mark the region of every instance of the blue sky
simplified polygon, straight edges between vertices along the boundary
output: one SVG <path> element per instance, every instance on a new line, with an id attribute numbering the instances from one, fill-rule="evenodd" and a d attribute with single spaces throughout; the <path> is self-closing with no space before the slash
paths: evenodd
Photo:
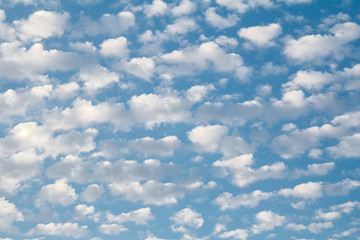
<path id="1" fill-rule="evenodd" d="M 355 0 L 178 0 L 174 1 L 86 0 L 0 0 L 0 240 L 77 239 L 207 240 L 216 239 L 256 240 L 260 239 L 299 240 L 324 239 L 331 240 L 360 239 L 359 197 L 360 179 L 360 50 L 360 2 Z"/>

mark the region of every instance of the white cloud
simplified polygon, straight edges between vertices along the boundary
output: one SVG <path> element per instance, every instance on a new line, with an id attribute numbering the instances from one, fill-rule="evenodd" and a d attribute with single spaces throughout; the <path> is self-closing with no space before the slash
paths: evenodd
<path id="1" fill-rule="evenodd" d="M 42 164 L 46 156 L 43 154 L 38 154 L 32 147 L 23 151 L 20 151 L 11 155 L 8 157 L 3 157 L 0 163 L 0 188 L 1 190 L 11 194 L 14 193 L 23 187 L 23 184 L 36 176 L 39 172 Z"/>
<path id="2" fill-rule="evenodd" d="M 54 49 L 49 50 L 45 50 L 43 45 L 40 43 L 35 43 L 28 49 L 21 46 L 20 42 L 10 42 L 0 43 L 0 54 L 2 58 L 0 58 L 0 77 L 21 80 L 27 78 L 34 81 L 41 81 L 44 77 L 40 75 L 46 72 L 64 71 L 68 71 L 77 67 L 84 62 L 81 56 L 75 53 L 62 51 Z"/>
<path id="3" fill-rule="evenodd" d="M 230 193 L 227 192 L 223 193 L 216 198 L 213 202 L 219 206 L 221 210 L 232 209 L 238 208 L 241 206 L 250 207 L 254 208 L 254 207 L 258 206 L 259 202 L 263 200 L 267 200 L 274 195 L 271 193 L 263 192 L 259 190 L 257 190 L 249 194 L 240 194 L 236 196 L 234 196 Z"/>
<path id="4" fill-rule="evenodd" d="M 352 180 L 348 179 L 344 179 L 344 180 L 334 183 L 329 183 L 324 186 L 324 189 L 327 195 L 331 196 L 346 195 L 352 190 L 360 188 L 360 181 Z"/>
<path id="5" fill-rule="evenodd" d="M 172 14 L 176 16 L 183 15 L 187 15 L 193 13 L 196 9 L 196 4 L 193 2 L 189 0 L 181 0 L 181 1 L 178 6 L 173 7 L 171 10 Z"/>
<path id="6" fill-rule="evenodd" d="M 82 199 L 86 201 L 87 202 L 95 202 L 104 192 L 104 191 L 102 186 L 97 184 L 92 184 L 88 186 L 81 194 Z"/>
<path id="7" fill-rule="evenodd" d="M 246 1 L 242 1 L 224 0 L 216 0 L 216 3 L 220 5 L 221 6 L 223 6 L 230 10 L 234 10 L 242 14 L 258 7 L 268 8 L 272 8 L 274 5 L 274 3 L 272 1 L 268 0 L 262 0 Z"/>
<path id="8" fill-rule="evenodd" d="M 291 189 L 292 188 L 287 188 L 281 189 L 278 193 L 278 194 L 286 197 L 290 197 L 291 196 L 306 199 L 310 199 L 314 200 L 323 196 L 323 187 L 322 183 L 316 182 L 310 182 L 306 183 L 300 184 Z"/>
<path id="9" fill-rule="evenodd" d="M 322 139 L 331 138 L 341 137 L 346 131 L 346 129 L 342 127 L 334 126 L 330 124 L 325 124 L 319 127 L 317 126 L 310 127 L 306 129 L 302 130 L 295 129 L 288 134 L 282 135 L 275 137 L 271 145 L 274 151 L 282 157 L 286 159 L 302 154 L 309 149 L 320 146 Z"/>
<path id="10" fill-rule="evenodd" d="M 41 10 L 35 12 L 29 16 L 28 20 L 24 20 L 14 21 L 14 24 L 20 33 L 19 34 L 21 39 L 28 40 L 33 40 L 37 41 L 43 38 L 47 38 L 55 36 L 62 36 L 69 22 L 70 16 L 67 12 L 60 13 Z"/>
<path id="11" fill-rule="evenodd" d="M 96 53 L 97 49 L 93 44 L 92 42 L 86 41 L 84 42 L 72 42 L 69 44 L 71 48 L 77 51 L 82 52 L 89 53 L 91 54 Z"/>
<path id="12" fill-rule="evenodd" d="M 122 223 L 127 222 L 133 222 L 137 225 L 141 225 L 148 224 L 149 221 L 154 219 L 154 217 L 149 207 L 145 208 L 143 208 L 133 211 L 126 213 L 122 213 L 119 215 L 114 215 L 110 213 L 107 213 L 106 216 L 107 221 L 110 222 Z"/>
<path id="13" fill-rule="evenodd" d="M 235 229 L 237 230 L 227 231 L 229 232 L 224 232 L 219 235 L 220 238 L 230 238 L 230 237 L 234 239 L 246 240 L 247 239 L 249 235 L 247 230 L 245 229 Z"/>
<path id="14" fill-rule="evenodd" d="M 104 40 L 100 45 L 100 54 L 105 57 L 117 57 L 122 58 L 128 56 L 130 51 L 129 50 L 127 46 L 128 46 L 127 40 L 126 38 L 121 36 L 122 37 L 108 39 Z"/>
<path id="15" fill-rule="evenodd" d="M 15 222 L 20 221 L 24 221 L 24 218 L 22 213 L 16 208 L 15 204 L 12 203 L 7 200 L 3 197 L 1 197 L 0 200 L 0 226 L 1 232 L 9 231 L 13 228 L 12 224 Z"/>
<path id="16" fill-rule="evenodd" d="M 331 56 L 341 60 L 344 56 L 346 47 L 345 44 L 354 41 L 360 37 L 360 27 L 358 24 L 351 22 L 345 22 L 347 23 L 338 24 L 330 29 L 330 34 L 322 35 L 318 34 L 314 35 L 307 35 L 300 38 L 296 40 L 295 39 L 291 39 L 287 41 L 284 52 L 287 57 L 291 59 L 295 60 L 299 62 L 303 62 L 312 61 L 316 63 L 320 63 L 325 58 Z"/>
<path id="17" fill-rule="evenodd" d="M 360 145 L 360 133 L 355 133 L 354 135 L 348 136 L 343 137 L 340 141 L 336 146 L 328 147 L 327 146 L 326 150 L 329 151 L 332 156 L 336 158 L 346 157 L 347 158 L 355 158 L 360 156 L 360 150 L 358 146 Z"/>
<path id="18" fill-rule="evenodd" d="M 260 233 L 264 231 L 272 230 L 276 227 L 281 226 L 286 222 L 286 218 L 285 216 L 281 216 L 269 210 L 270 211 L 263 211 L 256 214 L 255 218 L 256 224 L 252 225 L 251 229 L 254 234 L 256 234 Z"/>
<path id="19" fill-rule="evenodd" d="M 80 86 L 75 82 L 68 82 L 70 83 L 61 84 L 57 85 L 55 89 L 51 92 L 51 96 L 60 100 L 63 100 L 75 97 L 80 89 Z"/>
<path id="20" fill-rule="evenodd" d="M 187 133 L 188 137 L 191 142 L 195 144 L 194 147 L 195 151 L 204 152 L 216 152 L 223 137 L 227 135 L 228 131 L 228 128 L 220 125 L 214 125 L 202 126 L 202 125 L 193 129 Z"/>
<path id="21" fill-rule="evenodd" d="M 327 174 L 335 168 L 335 164 L 332 162 L 326 162 L 328 163 L 316 164 L 310 164 L 308 165 L 306 170 L 304 170 L 296 169 L 294 173 L 293 172 L 292 177 L 299 178 L 297 177 L 308 176 L 316 175 L 319 176 L 323 176 Z"/>
<path id="22" fill-rule="evenodd" d="M 142 57 L 140 58 L 132 58 L 129 62 L 126 58 L 117 63 L 114 63 L 114 67 L 119 70 L 126 72 L 139 78 L 141 78 L 147 81 L 150 81 L 152 77 L 154 72 L 155 64 L 154 60 L 151 58 Z"/>
<path id="23" fill-rule="evenodd" d="M 98 132 L 94 129 L 88 129 L 82 132 L 72 131 L 52 137 L 52 132 L 45 126 L 39 126 L 34 122 L 25 122 L 17 125 L 10 131 L 9 135 L 4 138 L 0 138 L 0 155 L 2 152 L 10 154 L 30 148 L 34 148 L 38 150 L 54 157 L 60 154 L 68 154 L 77 152 L 88 152 L 95 148 L 93 140 L 95 135 L 96 136 Z"/>
<path id="24" fill-rule="evenodd" d="M 259 47 L 265 47 L 272 46 L 275 44 L 273 40 L 274 39 L 280 35 L 282 31 L 282 27 L 278 24 L 276 23 L 272 23 L 266 26 L 257 26 L 246 28 L 241 28 L 238 32 L 239 37 L 245 38 L 247 40 Z"/>
<path id="25" fill-rule="evenodd" d="M 355 208 L 360 208 L 360 202 L 358 201 L 347 201 L 349 202 L 344 202 L 346 203 L 331 206 L 330 209 L 333 211 L 338 211 L 343 212 L 348 214 L 352 212 Z"/>
<path id="26" fill-rule="evenodd" d="M 129 117 L 125 115 L 125 107 L 123 103 L 116 103 L 104 102 L 97 105 L 92 105 L 93 102 L 82 99 L 77 98 L 73 103 L 73 108 L 68 107 L 63 110 L 56 108 L 51 111 L 44 117 L 45 125 L 50 128 L 56 130 L 67 130 L 72 129 L 78 127 L 85 127 L 89 125 L 94 124 L 109 122 L 113 124 L 117 130 L 129 130 Z"/>
<path id="27" fill-rule="evenodd" d="M 322 230 L 332 228 L 333 226 L 332 222 L 322 222 L 320 223 L 312 223 L 307 226 L 300 224 L 291 223 L 287 225 L 286 224 L 286 228 L 294 231 L 302 231 L 307 230 L 315 234 L 322 232 Z"/>
<path id="28" fill-rule="evenodd" d="M 311 232 L 316 234 L 321 232 L 325 229 L 329 229 L 333 227 L 333 226 L 332 222 L 326 222 L 322 223 L 312 223 L 308 226 L 308 230 Z"/>
<path id="29" fill-rule="evenodd" d="M 198 108 L 195 116 L 199 121 L 206 122 L 218 121 L 225 125 L 236 126 L 242 126 L 247 122 L 258 118 L 265 110 L 265 106 L 260 102 L 256 100 L 249 101 L 233 103 L 211 102 L 206 102 L 199 107 Z"/>
<path id="30" fill-rule="evenodd" d="M 308 4 L 312 3 L 312 0 L 277 0 L 277 1 L 286 3 L 288 5 L 303 4 Z"/>
<path id="31" fill-rule="evenodd" d="M 185 225 L 189 226 L 193 228 L 199 228 L 203 225 L 204 221 L 200 213 L 197 212 L 189 208 L 185 208 L 175 213 L 170 219 L 172 221 L 177 225 Z"/>
<path id="32" fill-rule="evenodd" d="M 337 219 L 339 219 L 341 216 L 341 212 L 333 211 L 328 212 L 324 212 L 320 209 L 315 212 L 316 214 L 315 219 L 319 219 L 327 221 L 331 221 Z"/>
<path id="33" fill-rule="evenodd" d="M 166 54 L 161 55 L 159 61 L 160 65 L 157 67 L 157 71 L 161 73 L 170 73 L 175 76 L 188 75 L 192 75 L 210 68 L 213 72 L 228 73 L 233 73 L 239 80 L 246 81 L 252 69 L 243 65 L 243 60 L 240 55 L 233 53 L 226 53 L 224 49 L 220 47 L 215 42 L 209 41 L 197 46 L 190 46 L 184 49 L 176 50 Z"/>
<path id="34" fill-rule="evenodd" d="M 165 34 L 174 35 L 179 35 L 188 33 L 188 32 L 196 30 L 198 27 L 195 20 L 191 18 L 182 17 L 177 19 L 176 19 L 173 24 L 167 25 L 166 29 L 164 31 Z"/>
<path id="35" fill-rule="evenodd" d="M 54 182 L 56 183 L 52 184 L 44 185 L 40 190 L 38 194 L 35 203 L 36 207 L 40 207 L 46 202 L 61 204 L 63 206 L 67 206 L 74 203 L 76 200 L 78 196 L 75 191 L 75 189 L 71 187 L 73 186 L 68 185 L 64 179 L 61 179 Z"/>
<path id="36" fill-rule="evenodd" d="M 216 43 L 220 46 L 222 46 L 228 48 L 234 48 L 238 46 L 238 41 L 234 38 L 223 35 L 221 35 L 215 39 L 215 43 Z"/>
<path id="37" fill-rule="evenodd" d="M 84 204 L 80 204 L 75 207 L 75 211 L 74 215 L 75 219 L 79 220 L 83 220 L 86 216 L 91 215 L 93 215 L 95 212 L 95 208 L 92 206 L 88 206 Z"/>
<path id="38" fill-rule="evenodd" d="M 130 230 L 128 229 L 122 225 L 114 224 L 102 224 L 99 228 L 99 232 L 100 232 L 107 235 L 117 235 L 121 233 L 122 232 Z"/>
<path id="39" fill-rule="evenodd" d="M 255 169 L 249 167 L 254 164 L 253 154 L 244 154 L 239 156 L 228 159 L 222 160 L 218 160 L 213 163 L 213 166 L 218 167 L 224 168 L 227 173 L 231 173 L 231 182 L 235 185 L 240 187 L 244 187 L 254 182 L 261 180 L 272 178 L 278 179 L 286 176 L 287 167 L 281 162 L 276 162 L 271 165 L 265 165 L 259 168 Z"/>
<path id="40" fill-rule="evenodd" d="M 6 14 L 4 10 L 0 9 L 0 39 L 10 41 L 14 41 L 16 38 L 16 30 L 9 24 L 5 22 L 6 18 Z"/>
<path id="41" fill-rule="evenodd" d="M 168 7 L 166 3 L 161 0 L 153 0 L 152 4 L 148 4 L 144 6 L 144 13 L 145 13 L 147 17 L 158 16 L 165 14 L 168 10 Z"/>
<path id="42" fill-rule="evenodd" d="M 190 114 L 189 109 L 191 105 L 187 103 L 175 93 L 155 94 L 144 94 L 137 96 L 133 96 L 127 103 L 129 107 L 134 120 L 137 122 L 146 124 L 144 128 L 151 129 L 155 126 L 160 126 L 160 124 L 174 123 L 183 122 L 187 122 L 190 118 Z"/>
<path id="43" fill-rule="evenodd" d="M 112 14 L 105 14 L 101 16 L 98 20 L 93 20 L 92 18 L 85 16 L 80 19 L 79 23 L 75 26 L 73 31 L 73 35 L 80 38 L 84 34 L 94 36 L 101 34 L 113 36 L 116 36 L 125 32 L 131 27 L 135 26 L 135 15 L 128 11 L 124 11 L 114 15 Z"/>
<path id="44" fill-rule="evenodd" d="M 148 231 L 147 236 L 145 240 L 164 240 L 166 239 L 162 239 L 158 238 L 149 232 Z"/>
<path id="45" fill-rule="evenodd" d="M 285 228 L 295 231 L 300 231 L 307 230 L 307 226 L 306 226 L 302 224 L 301 224 L 290 223 L 286 225 Z"/>
<path id="46" fill-rule="evenodd" d="M 228 14 L 227 17 L 222 17 L 222 16 L 217 14 L 216 12 L 216 8 L 213 7 L 208 9 L 205 12 L 205 19 L 207 23 L 219 29 L 223 29 L 231 27 L 236 25 L 239 20 L 238 16 L 235 14 Z"/>
<path id="47" fill-rule="evenodd" d="M 138 182 L 125 183 L 127 184 L 117 183 L 109 184 L 109 188 L 113 195 L 117 196 L 118 195 L 124 195 L 127 200 L 134 202 L 141 201 L 145 204 L 164 205 L 172 204 L 176 204 L 178 198 L 182 198 L 185 194 L 173 183 L 161 183 L 153 180 L 150 180 L 142 184 Z"/>
<path id="48" fill-rule="evenodd" d="M 267 62 L 266 64 L 261 67 L 261 72 L 262 76 L 274 75 L 278 75 L 287 73 L 288 69 L 285 65 L 276 65 L 272 62 Z"/>
<path id="49" fill-rule="evenodd" d="M 140 139 L 131 140 L 127 146 L 134 150 L 142 153 L 146 155 L 153 155 L 153 154 L 162 156 L 166 156 L 173 155 L 174 151 L 178 149 L 181 145 L 181 141 L 175 136 L 167 136 L 165 137 L 157 140 L 153 138 L 149 137 L 145 137 Z"/>
<path id="50" fill-rule="evenodd" d="M 206 85 L 199 85 L 193 86 L 189 89 L 186 91 L 186 95 L 189 100 L 194 103 L 201 102 L 207 96 L 209 92 L 215 90 L 215 88 L 213 84 L 210 84 Z"/>
<path id="51" fill-rule="evenodd" d="M 29 231 L 26 235 L 40 235 L 59 236 L 63 236 L 76 238 L 80 238 L 85 236 L 88 234 L 87 227 L 88 226 L 79 226 L 78 223 L 56 223 L 50 222 L 52 223 L 44 224 L 37 224 L 37 226 Z"/>
<path id="52" fill-rule="evenodd" d="M 88 67 L 80 70 L 80 72 L 73 77 L 80 82 L 84 82 L 84 86 L 85 90 L 86 91 L 90 94 L 95 94 L 97 90 L 107 87 L 111 84 L 114 83 L 119 82 L 119 76 L 116 72 L 111 72 L 106 68 L 99 65 L 95 65 L 95 66 Z"/>

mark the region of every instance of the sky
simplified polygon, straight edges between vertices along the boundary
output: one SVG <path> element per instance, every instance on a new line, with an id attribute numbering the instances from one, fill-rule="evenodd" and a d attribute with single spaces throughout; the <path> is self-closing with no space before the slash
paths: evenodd
<path id="1" fill-rule="evenodd" d="M 100 240 L 210 240 L 215 239 L 268 240 L 360 240 L 360 0 L 147 0 L 0 0 L 0 240 L 55 240 L 59 239 Z"/>

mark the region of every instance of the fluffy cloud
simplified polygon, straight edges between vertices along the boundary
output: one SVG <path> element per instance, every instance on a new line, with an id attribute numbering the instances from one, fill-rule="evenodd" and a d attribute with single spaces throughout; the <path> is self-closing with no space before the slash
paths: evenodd
<path id="1" fill-rule="evenodd" d="M 127 231 L 129 230 L 125 227 L 121 225 L 115 224 L 102 224 L 99 228 L 99 232 L 100 232 L 107 235 L 117 235 L 122 232 Z"/>
<path id="2" fill-rule="evenodd" d="M 166 93 L 164 94 L 143 94 L 138 96 L 134 96 L 127 102 L 131 112 L 134 120 L 140 123 L 144 123 L 146 128 L 150 129 L 161 124 L 182 122 L 186 122 L 190 119 L 190 115 L 189 108 L 192 106 L 181 99 L 176 93 Z"/>
<path id="3" fill-rule="evenodd" d="M 324 186 L 324 189 L 327 195 L 331 196 L 346 195 L 352 190 L 357 189 L 360 187 L 360 181 L 357 181 L 348 179 L 344 179 L 344 180 L 334 183 L 329 183 Z"/>
<path id="4" fill-rule="evenodd" d="M 330 209 L 333 211 L 338 211 L 349 214 L 350 213 L 355 209 L 358 208 L 360 208 L 360 202 L 358 201 L 347 201 L 349 202 L 344 202 L 346 203 L 331 206 Z"/>
<path id="5" fill-rule="evenodd" d="M 13 228 L 12 223 L 18 221 L 24 221 L 24 218 L 22 213 L 17 209 L 15 205 L 7 200 L 3 197 L 1 197 L 0 200 L 0 226 L 1 232 L 7 231 Z"/>
<path id="6" fill-rule="evenodd" d="M 337 219 L 341 217 L 341 213 L 336 211 L 324 212 L 321 210 L 317 210 L 316 213 L 315 219 L 319 219 L 327 221 L 331 221 Z"/>
<path id="7" fill-rule="evenodd" d="M 227 231 L 229 232 L 224 232 L 220 234 L 219 235 L 220 238 L 231 238 L 235 239 L 246 240 L 248 238 L 249 234 L 247 230 L 245 229 L 235 229 L 237 230 Z"/>
<path id="8" fill-rule="evenodd" d="M 313 1 L 311 0 L 277 0 L 277 1 L 286 3 L 288 5 L 303 4 L 309 4 Z"/>
<path id="9" fill-rule="evenodd" d="M 209 125 L 207 126 L 199 126 L 193 129 L 189 132 L 187 134 L 190 141 L 195 144 L 195 150 L 201 152 L 215 152 L 218 150 L 221 139 L 228 133 L 228 128 L 220 125 Z"/>
<path id="10" fill-rule="evenodd" d="M 327 229 L 329 229 L 333 227 L 333 226 L 332 222 L 325 222 L 323 223 L 312 223 L 308 226 L 308 230 L 311 232 L 316 234 L 322 232 L 322 230 Z"/>
<path id="11" fill-rule="evenodd" d="M 336 146 L 328 147 L 327 150 L 336 158 L 344 157 L 349 158 L 359 157 L 360 155 L 360 151 L 358 147 L 360 143 L 360 133 L 355 133 L 354 135 L 348 136 L 343 137 L 341 140 Z"/>
<path id="12" fill-rule="evenodd" d="M 216 12 L 216 8 L 213 7 L 208 9 L 205 12 L 205 19 L 207 23 L 219 29 L 222 29 L 231 27 L 236 25 L 239 19 L 236 14 L 228 14 L 226 18 L 222 17 L 222 16 L 217 14 Z"/>
<path id="13" fill-rule="evenodd" d="M 240 187 L 244 187 L 254 182 L 270 178 L 274 178 L 276 179 L 285 177 L 287 169 L 283 162 L 276 162 L 271 165 L 265 165 L 261 167 L 253 170 L 250 166 L 254 164 L 253 154 L 244 154 L 233 158 L 222 160 L 218 160 L 213 163 L 213 166 L 218 167 L 224 168 L 227 173 L 232 173 L 231 180 L 233 184 Z"/>
<path id="14" fill-rule="evenodd" d="M 323 176 L 327 174 L 332 170 L 335 168 L 335 164 L 332 162 L 327 162 L 329 163 L 315 164 L 310 164 L 308 165 L 306 170 L 304 170 L 296 169 L 292 176 L 293 177 L 298 178 L 304 176 L 313 176 L 311 175 Z"/>
<path id="15" fill-rule="evenodd" d="M 119 76 L 116 72 L 111 72 L 106 68 L 99 65 L 95 65 L 97 66 L 93 66 L 82 69 L 80 71 L 74 78 L 79 81 L 84 83 L 84 89 L 90 94 L 95 94 L 97 90 L 107 87 L 111 84 L 114 83 L 119 82 Z"/>
<path id="16" fill-rule="evenodd" d="M 120 58 L 128 56 L 129 52 L 129 49 L 127 48 L 128 42 L 127 44 L 127 39 L 124 37 L 120 37 L 116 38 L 113 38 L 104 40 L 100 45 L 100 54 L 105 57 L 118 57 Z"/>
<path id="17" fill-rule="evenodd" d="M 322 222 L 320 223 L 312 223 L 307 226 L 306 226 L 302 224 L 297 224 L 291 223 L 287 225 L 286 224 L 286 228 L 294 231 L 300 231 L 307 230 L 315 234 L 317 234 L 321 232 L 325 229 L 329 229 L 333 227 L 333 226 L 332 222 Z"/>
<path id="18" fill-rule="evenodd" d="M 25 182 L 36 176 L 39 172 L 42 164 L 45 158 L 45 154 L 39 154 L 32 148 L 26 150 L 18 152 L 13 154 L 8 157 L 3 158 L 0 162 L 0 190 L 4 191 L 8 193 L 14 193 L 22 187 Z"/>
<path id="19" fill-rule="evenodd" d="M 137 226 L 138 224 L 142 225 L 147 224 L 150 220 L 154 219 L 154 217 L 149 207 L 145 208 L 143 208 L 133 211 L 126 213 L 122 213 L 119 215 L 114 215 L 110 213 L 107 213 L 106 216 L 107 221 L 110 222 L 122 223 L 127 222 L 134 222 Z"/>
<path id="20" fill-rule="evenodd" d="M 86 152 L 91 151 L 94 147 L 93 137 L 99 133 L 94 129 L 88 129 L 81 133 L 76 131 L 71 131 L 67 133 L 57 135 L 56 137 L 53 137 L 51 131 L 47 127 L 38 125 L 34 122 L 25 122 L 17 125 L 11 130 L 9 135 L 4 138 L 0 139 L 0 154 L 5 153 L 9 154 L 25 150 L 29 148 L 34 148 L 38 150 L 54 157 L 60 154 L 68 154 L 76 152 Z"/>
<path id="21" fill-rule="evenodd" d="M 215 89 L 214 85 L 212 84 L 208 84 L 210 85 L 199 85 L 193 86 L 189 89 L 186 91 L 186 95 L 189 100 L 194 103 L 201 102 L 207 96 L 209 92 Z"/>
<path id="22" fill-rule="evenodd" d="M 28 19 L 26 20 L 15 21 L 14 24 L 18 29 L 21 38 L 25 40 L 32 39 L 37 41 L 43 38 L 47 38 L 55 36 L 62 36 L 68 24 L 70 17 L 69 13 L 62 13 L 46 11 L 40 10 L 42 11 L 37 11 L 30 15 Z"/>
<path id="23" fill-rule="evenodd" d="M 195 11 L 196 9 L 196 4 L 193 2 L 189 0 L 181 0 L 181 1 L 178 6 L 173 7 L 171 10 L 172 14 L 176 16 L 183 15 L 187 15 Z"/>
<path id="24" fill-rule="evenodd" d="M 321 183 L 315 182 L 309 182 L 307 183 L 299 184 L 292 189 L 290 188 L 281 189 L 278 193 L 279 194 L 286 197 L 290 197 L 291 196 L 306 199 L 310 199 L 314 200 L 323 196 L 323 186 Z"/>
<path id="25" fill-rule="evenodd" d="M 189 208 L 185 208 L 175 213 L 170 219 L 172 221 L 176 224 L 179 225 L 187 225 L 194 228 L 199 228 L 203 225 L 204 221 L 200 213 L 198 213 L 195 211 Z"/>
<path id="26" fill-rule="evenodd" d="M 144 7 L 144 13 L 145 13 L 147 17 L 157 16 L 165 14 L 167 12 L 168 8 L 167 4 L 161 0 L 153 0 L 152 4 L 146 4 Z"/>
<path id="27" fill-rule="evenodd" d="M 249 194 L 240 194 L 236 196 L 234 196 L 230 193 L 227 192 L 223 193 L 216 198 L 213 202 L 219 206 L 221 210 L 232 209 L 238 208 L 238 207 L 242 206 L 249 207 L 253 207 L 251 208 L 258 206 L 259 202 L 263 200 L 269 199 L 274 194 L 270 193 L 264 192 L 257 190 Z"/>
<path id="28" fill-rule="evenodd" d="M 172 204 L 176 204 L 178 198 L 183 198 L 184 194 L 182 190 L 173 183 L 162 183 L 150 180 L 142 184 L 139 182 L 133 182 L 125 184 L 117 183 L 109 184 L 109 188 L 113 195 L 124 195 L 127 200 L 134 202 L 141 201 L 145 204 L 163 205 Z"/>
<path id="29" fill-rule="evenodd" d="M 276 227 L 281 226 L 286 222 L 286 218 L 285 216 L 281 216 L 271 211 L 263 211 L 258 213 L 257 213 L 255 217 L 256 224 L 252 225 L 251 229 L 254 234 L 257 234 L 266 231 L 274 229 Z"/>
<path id="30" fill-rule="evenodd" d="M 67 130 L 79 127 L 85 127 L 92 124 L 97 124 L 101 123 L 110 122 L 118 129 L 125 130 L 129 129 L 128 117 L 124 114 L 125 112 L 125 107 L 123 103 L 107 103 L 109 102 L 100 103 L 97 105 L 92 105 L 93 102 L 82 99 L 76 99 L 73 103 L 73 108 L 68 107 L 61 111 L 60 109 L 56 108 L 54 109 L 44 117 L 45 125 L 52 129 L 57 130 Z"/>
<path id="31" fill-rule="evenodd" d="M 103 193 L 104 192 L 103 187 L 97 184 L 92 184 L 88 186 L 81 194 L 82 199 L 86 201 L 87 202 L 95 202 Z"/>
<path id="32" fill-rule="evenodd" d="M 43 45 L 40 43 L 35 43 L 28 49 L 20 45 L 20 43 L 15 41 L 11 43 L 6 42 L 0 44 L 0 77 L 21 80 L 26 78 L 38 81 L 44 78 L 39 75 L 47 72 L 64 71 L 68 71 L 77 67 L 84 61 L 77 53 L 65 52 L 55 49 L 45 50 Z"/>
<path id="33" fill-rule="evenodd" d="M 154 138 L 148 137 L 132 140 L 129 142 L 128 147 L 129 147 L 134 150 L 145 154 L 146 155 L 151 155 L 153 154 L 163 156 L 168 156 L 173 154 L 175 150 L 179 148 L 181 144 L 181 141 L 175 136 L 166 136 L 166 137 L 156 140 Z"/>
<path id="34" fill-rule="evenodd" d="M 197 29 L 198 27 L 194 19 L 190 18 L 186 18 L 182 17 L 175 20 L 173 24 L 168 25 L 165 30 L 165 34 L 175 35 L 178 34 L 185 34 L 189 32 Z"/>
<path id="35" fill-rule="evenodd" d="M 244 38 L 257 46 L 262 47 L 271 46 L 275 44 L 272 40 L 281 34 L 282 30 L 282 28 L 279 24 L 275 23 L 273 23 L 266 26 L 258 26 L 246 28 L 241 28 L 238 32 L 239 37 L 240 37 Z"/>
<path id="36" fill-rule="evenodd" d="M 53 184 L 44 185 L 40 190 L 37 197 L 36 202 L 35 204 L 39 207 L 40 207 L 45 203 L 43 202 L 57 203 L 62 205 L 63 206 L 67 206 L 75 202 L 78 196 L 75 191 L 75 189 L 71 187 L 73 186 L 68 185 L 64 179 L 59 179 L 61 180 L 58 180 Z"/>
<path id="37" fill-rule="evenodd" d="M 240 80 L 246 80 L 251 71 L 251 69 L 243 65 L 243 60 L 240 55 L 233 53 L 226 53 L 225 50 L 220 47 L 215 42 L 209 41 L 197 46 L 191 46 L 181 50 L 175 50 L 170 53 L 164 54 L 160 56 L 159 63 L 165 63 L 157 67 L 158 72 L 171 72 L 174 76 L 179 75 L 193 75 L 194 73 L 203 71 L 207 69 L 211 66 L 213 67 L 213 72 L 232 73 Z"/>
<path id="38" fill-rule="evenodd" d="M 325 58 L 330 56 L 334 56 L 340 59 L 344 57 L 346 46 L 346 44 L 355 40 L 360 37 L 360 27 L 358 24 L 351 22 L 345 22 L 347 23 L 338 24 L 330 29 L 330 34 L 322 35 L 318 34 L 314 35 L 307 35 L 300 38 L 296 40 L 295 39 L 291 39 L 287 41 L 284 52 L 287 57 L 296 61 L 301 62 L 305 62 L 310 61 L 319 63 Z"/>
<path id="39" fill-rule="evenodd" d="M 84 218 L 85 216 L 94 214 L 95 212 L 95 208 L 93 206 L 89 206 L 82 204 L 80 204 L 75 207 L 75 214 L 74 214 L 76 219 L 80 219 L 80 220 Z"/>
<path id="40" fill-rule="evenodd" d="M 342 87 L 341 87 L 340 91 L 349 90 L 355 90 L 360 88 L 355 79 L 359 78 L 360 74 L 360 64 L 356 64 L 350 68 L 344 68 L 343 71 L 338 71 L 330 73 L 328 72 L 323 72 L 310 70 L 304 71 L 299 71 L 291 77 L 291 81 L 282 85 L 286 90 L 290 90 L 302 88 L 308 91 L 318 91 L 322 90 L 326 87 L 330 87 L 336 84 L 342 83 Z"/>
<path id="41" fill-rule="evenodd" d="M 50 222 L 52 223 L 44 224 L 39 224 L 28 232 L 27 235 L 40 235 L 59 236 L 63 236 L 76 238 L 80 238 L 86 236 L 88 233 L 87 226 L 79 226 L 78 223 L 56 223 Z"/>
<path id="42" fill-rule="evenodd" d="M 153 76 L 155 65 L 154 59 L 143 57 L 140 58 L 133 58 L 129 61 L 126 60 L 128 59 L 124 59 L 119 62 L 114 64 L 114 67 L 119 70 L 126 72 L 139 78 L 141 78 L 147 81 L 150 81 L 151 77 Z"/>
<path id="43" fill-rule="evenodd" d="M 112 14 L 106 14 L 102 15 L 99 19 L 95 20 L 89 17 L 85 16 L 81 18 L 74 31 L 73 35 L 77 37 L 81 36 L 84 34 L 92 36 L 97 36 L 95 35 L 103 34 L 111 36 L 116 36 L 127 31 L 127 30 L 135 25 L 135 16 L 132 12 L 124 11 L 114 15 Z"/>
<path id="44" fill-rule="evenodd" d="M 216 0 L 216 3 L 229 9 L 230 10 L 234 10 L 242 14 L 252 9 L 254 9 L 258 7 L 269 8 L 273 7 L 274 5 L 274 3 L 270 0 L 266 0 L 246 1 L 242 1 L 222 0 Z"/>

